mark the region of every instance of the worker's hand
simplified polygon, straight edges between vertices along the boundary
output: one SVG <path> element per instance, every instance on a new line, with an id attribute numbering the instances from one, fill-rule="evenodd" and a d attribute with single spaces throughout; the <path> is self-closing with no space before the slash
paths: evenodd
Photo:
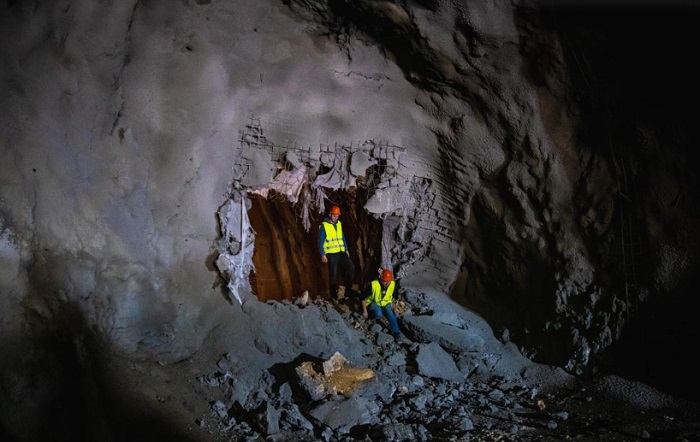
<path id="1" fill-rule="evenodd" d="M 367 319 L 368 317 L 368 312 L 366 308 L 364 308 L 363 311 L 362 315 L 363 319 Z"/>
<path id="2" fill-rule="evenodd" d="M 327 255 L 322 255 L 322 262 L 327 263 L 328 261 L 327 257 L 325 256 Z"/>

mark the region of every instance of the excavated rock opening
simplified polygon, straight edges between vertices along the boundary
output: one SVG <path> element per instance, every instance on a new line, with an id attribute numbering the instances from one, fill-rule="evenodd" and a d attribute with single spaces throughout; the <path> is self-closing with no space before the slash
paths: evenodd
<path id="1" fill-rule="evenodd" d="M 327 206 L 322 213 L 312 212 L 310 216 L 311 227 L 307 232 L 303 226 L 295 204 L 289 202 L 285 196 L 272 191 L 267 198 L 253 194 L 248 195 L 252 203 L 248 216 L 255 235 L 255 246 L 252 260 L 256 269 L 250 273 L 249 278 L 252 291 L 260 301 L 293 299 L 308 291 L 312 298 L 329 298 L 327 265 L 321 261 L 318 250 L 318 228 L 331 205 L 338 205 L 342 211 L 341 220 L 348 244 L 350 256 L 355 266 L 355 283 L 359 286 L 376 276 L 376 270 L 381 264 L 381 250 L 382 220 L 374 217 L 363 208 L 368 196 L 365 192 L 355 188 L 346 191 L 329 192 Z"/>
<path id="2" fill-rule="evenodd" d="M 338 205 L 344 213 L 341 217 L 349 243 L 349 251 L 356 268 L 353 286 L 360 286 L 377 276 L 377 267 L 392 268 L 397 279 L 406 276 L 406 267 L 423 259 L 434 245 L 428 232 L 436 233 L 441 214 L 437 207 L 433 172 L 424 170 L 420 176 L 415 174 L 426 163 L 407 157 L 403 163 L 404 148 L 383 142 L 368 141 L 353 145 L 340 144 L 298 148 L 279 146 L 268 140 L 259 121 L 254 120 L 241 133 L 241 158 L 234 168 L 241 177 L 235 179 L 226 200 L 219 208 L 217 215 L 222 235 L 216 245 L 219 253 L 214 263 L 220 277 L 226 280 L 231 298 L 242 304 L 244 298 L 251 295 L 264 300 L 291 299 L 308 291 L 312 297 L 328 296 L 325 264 L 319 271 L 316 266 L 321 263 L 315 244 L 320 223 L 330 206 Z M 260 205 L 268 198 L 275 202 L 269 207 L 256 207 L 252 216 L 253 196 Z M 288 230 L 297 223 L 309 236 Z M 263 234 L 256 259 L 256 237 Z M 277 218 L 285 223 L 283 228 L 277 225 Z M 442 237 L 453 239 L 442 231 Z"/>

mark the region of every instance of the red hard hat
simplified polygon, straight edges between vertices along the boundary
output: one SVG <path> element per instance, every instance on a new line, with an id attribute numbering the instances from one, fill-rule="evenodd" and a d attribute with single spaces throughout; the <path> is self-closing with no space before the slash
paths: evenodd
<path id="1" fill-rule="evenodd" d="M 393 277 L 392 273 L 390 270 L 386 269 L 385 268 L 382 272 L 381 276 L 381 280 L 385 282 L 389 282 L 392 281 Z"/>
<path id="2" fill-rule="evenodd" d="M 340 208 L 337 206 L 332 206 L 330 210 L 330 214 L 335 215 L 340 215 L 341 213 Z"/>

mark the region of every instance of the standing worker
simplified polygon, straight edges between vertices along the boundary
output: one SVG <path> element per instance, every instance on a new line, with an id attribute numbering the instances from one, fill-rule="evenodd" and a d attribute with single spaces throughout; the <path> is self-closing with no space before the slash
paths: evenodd
<path id="1" fill-rule="evenodd" d="M 378 279 L 374 280 L 367 286 L 363 292 L 363 298 L 362 305 L 363 311 L 362 316 L 366 319 L 371 316 L 372 319 L 378 319 L 385 315 L 390 325 L 392 336 L 397 340 L 400 335 L 400 331 L 397 319 L 392 308 L 393 295 L 396 285 L 391 271 L 383 268 Z"/>
<path id="2" fill-rule="evenodd" d="M 338 285 L 336 281 L 338 272 L 338 267 L 340 267 L 344 274 L 344 280 L 346 293 L 353 294 L 352 285 L 354 278 L 354 265 L 349 257 L 348 248 L 339 217 L 341 213 L 339 206 L 332 206 L 329 212 L 329 216 L 322 223 L 319 230 L 319 247 L 322 261 L 328 265 L 328 273 L 330 288 L 330 295 L 331 299 L 337 299 L 337 295 Z"/>

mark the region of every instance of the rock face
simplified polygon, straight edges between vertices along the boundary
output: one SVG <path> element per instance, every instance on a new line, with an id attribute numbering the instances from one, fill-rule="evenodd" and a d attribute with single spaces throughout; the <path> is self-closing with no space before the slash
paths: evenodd
<path id="1" fill-rule="evenodd" d="M 416 311 L 402 318 L 402 326 L 419 345 L 385 359 L 391 368 L 417 363 L 418 376 L 439 378 L 461 392 L 468 376 L 497 376 L 489 347 L 495 330 L 509 361 L 546 363 L 576 375 L 609 369 L 692 399 L 700 392 L 678 380 L 692 374 L 685 349 L 697 341 L 697 271 L 700 243 L 697 175 L 688 157 L 696 143 L 691 108 L 697 93 L 697 67 L 685 61 L 699 11 L 681 6 L 588 9 L 581 5 L 560 8 L 538 2 L 295 0 L 100 2 L 69 0 L 59 3 L 6 2 L 0 6 L 0 89 L 3 106 L 0 118 L 0 333 L 4 348 L 0 366 L 0 437 L 36 441 L 57 425 L 69 435 L 77 416 L 93 409 L 99 417 L 83 436 L 114 432 L 108 416 L 129 421 L 112 401 L 122 397 L 113 383 L 125 376 L 136 397 L 149 392 L 129 375 L 107 368 L 112 359 L 148 378 L 169 367 L 200 363 L 177 375 L 201 377 L 199 384 L 223 388 L 217 403 L 221 418 L 251 414 L 262 402 L 275 368 L 339 353 L 360 367 L 376 364 L 375 347 L 352 345 L 367 338 L 334 309 L 322 303 L 329 283 L 317 251 L 317 227 L 329 205 L 341 205 L 358 286 L 375 277 L 377 267 L 391 268 Z M 378 387 L 375 393 L 342 401 L 344 411 L 362 419 L 345 421 L 326 405 L 285 410 L 299 428 L 313 433 L 321 420 L 335 434 L 347 434 L 354 424 L 372 426 L 392 393 Z M 380 431 L 387 439 L 424 438 L 429 426 L 393 426 L 385 421 Z M 280 425 L 280 407 L 265 409 L 266 433 L 275 435 Z M 168 412 L 202 416 L 197 404 L 182 402 Z M 467 432 L 476 422 L 459 413 L 450 418 Z M 433 394 L 414 398 L 413 411 L 420 412 Z M 438 314 L 432 304 L 454 302 Z"/>

